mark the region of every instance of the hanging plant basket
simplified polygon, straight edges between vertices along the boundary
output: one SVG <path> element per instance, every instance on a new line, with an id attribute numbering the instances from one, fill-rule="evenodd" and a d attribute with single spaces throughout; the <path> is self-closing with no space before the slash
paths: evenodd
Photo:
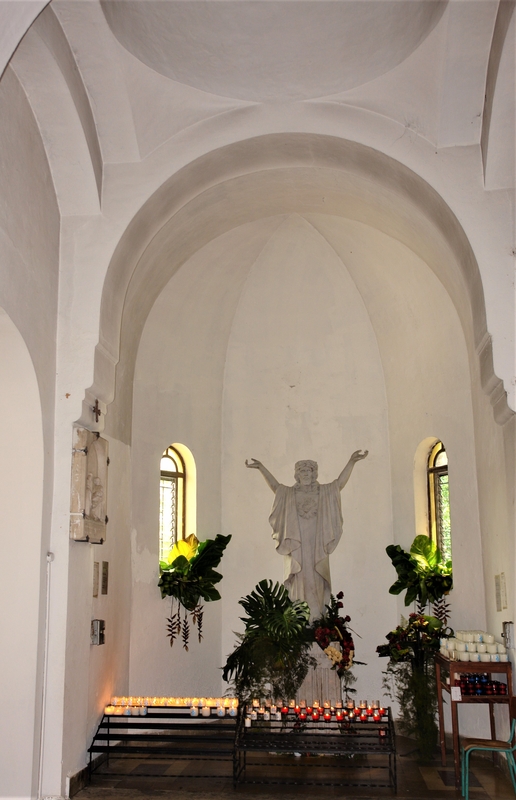
<path id="1" fill-rule="evenodd" d="M 188 651 L 191 621 L 196 628 L 199 642 L 203 639 L 202 629 L 204 608 L 201 601 L 210 602 L 220 599 L 220 593 L 214 586 L 222 579 L 222 575 L 214 569 L 220 562 L 224 551 L 232 536 L 217 535 L 214 540 L 210 539 L 200 542 L 193 534 L 186 539 L 178 541 L 172 549 L 167 560 L 160 562 L 160 578 L 158 584 L 163 599 L 168 596 L 172 597 L 171 615 L 167 621 L 167 632 L 171 647 L 177 638 L 181 637 L 184 649 Z"/>

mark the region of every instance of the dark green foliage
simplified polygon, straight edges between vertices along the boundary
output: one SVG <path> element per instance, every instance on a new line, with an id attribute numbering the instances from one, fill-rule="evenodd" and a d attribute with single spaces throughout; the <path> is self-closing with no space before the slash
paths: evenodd
<path id="1" fill-rule="evenodd" d="M 161 563 L 161 575 L 158 585 L 161 591 L 162 598 L 170 596 L 178 600 L 185 609 L 192 612 L 198 607 L 200 598 L 207 602 L 220 599 L 220 594 L 214 585 L 222 579 L 222 575 L 213 569 L 219 564 L 225 549 L 232 536 L 223 536 L 219 534 L 214 540 L 208 539 L 199 544 L 195 555 L 189 560 L 183 555 L 178 556 L 171 564 Z"/>
<path id="2" fill-rule="evenodd" d="M 399 722 L 400 732 L 416 740 L 420 762 L 430 762 L 435 754 L 438 731 L 436 720 L 437 704 L 437 698 L 434 663 L 428 660 L 425 670 L 415 669 L 411 663 L 390 663 L 384 673 L 384 684 L 387 694 L 398 701 L 401 715 Z"/>
<path id="3" fill-rule="evenodd" d="M 390 587 L 389 593 L 397 595 L 406 589 L 405 603 L 406 607 L 416 600 L 424 608 L 428 602 L 435 602 L 452 589 L 453 585 L 452 568 L 451 561 L 443 562 L 439 548 L 425 535 L 415 536 L 409 554 L 398 545 L 389 545 L 386 550 L 398 575 L 396 582 Z"/>
<path id="4" fill-rule="evenodd" d="M 434 617 L 414 613 L 386 636 L 388 643 L 377 647 L 378 655 L 390 658 L 384 676 L 384 686 L 390 697 L 398 701 L 401 713 L 400 726 L 402 733 L 415 738 L 421 761 L 427 761 L 432 758 L 437 740 L 437 728 L 436 719 L 437 701 L 435 677 L 434 654 L 439 650 L 439 639 L 442 629 L 442 622 Z"/>
<path id="5" fill-rule="evenodd" d="M 284 585 L 263 579 L 250 594 L 239 600 L 247 615 L 241 619 L 246 627 L 243 635 L 238 634 L 240 642 L 229 656 L 223 669 L 223 679 L 233 684 L 236 694 L 242 702 L 254 697 L 269 697 L 277 699 L 288 699 L 293 698 L 314 661 L 309 654 L 311 643 L 307 633 L 310 611 L 307 603 L 303 601 L 291 601 Z"/>
<path id="6" fill-rule="evenodd" d="M 385 549 L 396 570 L 398 578 L 388 591 L 395 596 L 406 590 L 405 606 L 417 600 L 419 611 L 423 610 L 430 601 L 440 617 L 410 614 L 409 619 L 387 634 L 387 643 L 376 648 L 379 655 L 389 657 L 384 684 L 390 696 L 398 701 L 401 713 L 400 726 L 402 732 L 415 738 L 421 760 L 426 761 L 432 758 L 437 741 L 437 727 L 436 723 L 437 699 L 435 679 L 434 654 L 439 648 L 439 638 L 442 633 L 448 634 L 449 629 L 445 629 L 449 608 L 443 598 L 453 588 L 452 566 L 451 561 L 444 562 L 439 548 L 425 535 L 416 536 L 408 553 L 399 546 L 391 545 Z"/>
<path id="7" fill-rule="evenodd" d="M 401 625 L 386 635 L 388 643 L 377 647 L 377 651 L 380 656 L 388 657 L 393 664 L 404 662 L 410 662 L 416 668 L 424 670 L 428 661 L 433 661 L 433 657 L 439 648 L 439 640 L 443 624 L 435 617 L 412 613 L 408 620 L 403 620 Z"/>

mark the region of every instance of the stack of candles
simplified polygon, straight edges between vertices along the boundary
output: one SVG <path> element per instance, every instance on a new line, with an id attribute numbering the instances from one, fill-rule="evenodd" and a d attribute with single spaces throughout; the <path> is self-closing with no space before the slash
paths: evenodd
<path id="1" fill-rule="evenodd" d="M 233 717 L 237 716 L 238 699 L 234 697 L 207 698 L 187 697 L 172 697 L 114 696 L 103 712 L 108 715 L 143 716 L 147 714 L 148 708 L 162 708 L 166 707 L 183 708 L 190 708 L 191 716 L 202 716 L 207 717 L 211 715 L 212 708 L 217 716 L 222 717 L 227 714 Z"/>
<path id="2" fill-rule="evenodd" d="M 456 631 L 453 637 L 444 637 L 440 639 L 440 654 L 449 659 L 457 661 L 491 663 L 489 662 L 504 663 L 510 661 L 505 644 L 496 642 L 493 634 L 478 630 Z"/>

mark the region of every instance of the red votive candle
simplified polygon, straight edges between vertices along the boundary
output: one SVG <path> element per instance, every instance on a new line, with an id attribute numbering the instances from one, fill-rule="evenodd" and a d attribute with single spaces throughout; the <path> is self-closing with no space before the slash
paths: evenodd
<path id="1" fill-rule="evenodd" d="M 315 721 L 313 722 L 319 721 L 320 715 L 317 709 L 313 709 L 312 714 L 312 721 Z"/>
<path id="2" fill-rule="evenodd" d="M 301 710 L 300 706 L 296 705 L 294 709 L 295 714 L 298 716 Z"/>
<path id="3" fill-rule="evenodd" d="M 381 719 L 381 714 L 377 711 L 375 711 L 373 715 L 373 721 L 375 722 L 379 722 Z"/>
<path id="4" fill-rule="evenodd" d="M 289 709 L 287 706 L 283 706 L 281 709 L 281 713 L 284 715 L 288 715 Z"/>
<path id="5" fill-rule="evenodd" d="M 331 721 L 332 716 L 330 711 L 328 709 L 324 714 L 324 720 L 327 722 Z"/>
<path id="6" fill-rule="evenodd" d="M 358 708 L 354 708 L 353 712 L 355 716 L 355 717 L 359 717 L 361 713 L 361 709 L 357 707 Z"/>
<path id="7" fill-rule="evenodd" d="M 367 712 L 363 711 L 362 712 L 360 715 L 360 719 L 363 723 L 364 722 L 368 720 L 368 716 Z"/>
<path id="8" fill-rule="evenodd" d="M 313 711 L 312 707 L 306 707 L 306 713 L 309 715 L 313 714 L 312 713 L 312 709 Z"/>
<path id="9" fill-rule="evenodd" d="M 341 711 L 343 710 L 337 710 L 336 715 L 336 719 L 339 723 L 340 722 L 344 720 L 344 713 Z"/>
<path id="10" fill-rule="evenodd" d="M 299 720 L 302 721 L 306 721 L 307 717 L 307 715 L 305 711 L 304 710 L 299 713 Z"/>

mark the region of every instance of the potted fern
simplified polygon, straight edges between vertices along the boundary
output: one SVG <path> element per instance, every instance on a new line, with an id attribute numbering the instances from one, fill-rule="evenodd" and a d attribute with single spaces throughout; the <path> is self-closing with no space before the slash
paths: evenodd
<path id="1" fill-rule="evenodd" d="M 310 611 L 307 602 L 290 599 L 285 585 L 262 579 L 251 593 L 239 601 L 247 615 L 241 618 L 245 626 L 244 634 L 237 634 L 239 641 L 223 668 L 223 679 L 232 684 L 236 695 L 241 702 L 247 702 L 252 698 L 288 699 L 294 698 L 310 667 L 315 665 L 315 661 L 310 655 L 311 639 L 308 630 Z"/>
<path id="2" fill-rule="evenodd" d="M 399 703 L 401 716 L 399 723 L 401 732 L 415 738 L 420 760 L 427 761 L 433 757 L 438 733 L 436 721 L 437 701 L 434 655 L 439 648 L 439 637 L 450 632 L 446 625 L 449 609 L 445 599 L 453 585 L 451 561 L 444 562 L 439 549 L 427 536 L 416 536 L 408 553 L 399 546 L 389 545 L 386 550 L 399 576 L 390 589 L 390 593 L 397 595 L 406 590 L 405 606 L 417 601 L 419 613 L 413 613 L 395 629 L 386 635 L 387 644 L 378 645 L 377 652 L 381 656 L 390 658 L 384 674 L 384 685 L 388 694 Z M 433 605 L 434 615 L 427 615 L 423 613 L 429 603 Z"/>

